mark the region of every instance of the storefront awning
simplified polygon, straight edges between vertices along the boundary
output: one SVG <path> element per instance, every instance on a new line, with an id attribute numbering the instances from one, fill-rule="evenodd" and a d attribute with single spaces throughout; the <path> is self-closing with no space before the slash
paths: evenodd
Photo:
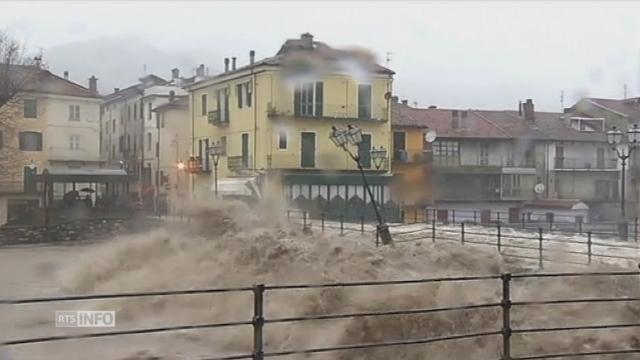
<path id="1" fill-rule="evenodd" d="M 125 170 L 121 169 L 87 168 L 80 168 L 76 169 L 72 168 L 57 168 L 53 167 L 42 171 L 44 172 L 35 176 L 36 182 L 44 182 L 45 176 L 49 182 L 56 183 L 69 183 L 76 182 L 99 183 L 109 183 L 128 182 L 130 177 Z"/>

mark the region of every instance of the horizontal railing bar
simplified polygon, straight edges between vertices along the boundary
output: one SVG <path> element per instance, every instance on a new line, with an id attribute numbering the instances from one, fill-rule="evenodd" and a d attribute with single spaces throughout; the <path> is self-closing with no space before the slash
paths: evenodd
<path id="1" fill-rule="evenodd" d="M 636 327 L 640 327 L 640 323 L 632 323 L 628 324 L 618 324 L 596 325 L 577 326 L 567 327 L 560 327 L 538 328 L 512 329 L 512 333 L 517 334 L 531 333 L 552 332 L 559 331 L 582 330 L 591 330 L 608 329 L 621 328 Z"/>
<path id="2" fill-rule="evenodd" d="M 636 353 L 640 353 L 640 348 L 636 349 L 616 350 L 590 351 L 592 352 L 571 353 L 562 353 L 542 355 L 529 356 L 517 357 L 512 357 L 511 360 L 527 360 L 548 359 L 561 358 L 575 356 L 584 356 L 607 355 L 625 354 Z"/>
<path id="3" fill-rule="evenodd" d="M 52 342 L 56 341 L 80 339 L 105 337 L 127 335 L 133 335 L 154 333 L 175 331 L 188 330 L 229 327 L 237 326 L 252 325 L 253 321 L 236 321 L 238 322 L 215 323 L 203 324 L 185 325 L 151 328 L 143 329 L 125 330 L 108 332 L 71 335 L 67 335 L 33 338 L 4 341 L 1 345 L 9 346 L 47 342 Z"/>
<path id="4" fill-rule="evenodd" d="M 426 278 L 422 279 L 400 280 L 376 281 L 347 282 L 339 283 L 313 284 L 302 284 L 280 285 L 269 285 L 265 286 L 265 290 L 303 289 L 316 288 L 343 287 L 373 286 L 382 285 L 418 284 L 422 283 L 441 282 L 452 281 L 450 282 L 466 281 L 491 280 L 500 279 L 500 275 L 485 275 L 483 276 L 448 277 L 436 278 Z"/>
<path id="5" fill-rule="evenodd" d="M 576 272 L 554 273 L 516 273 L 512 274 L 512 278 L 520 278 L 543 277 L 568 277 L 591 276 L 621 276 L 636 275 L 640 275 L 640 272 L 636 271 L 618 271 L 616 272 Z"/>
<path id="6" fill-rule="evenodd" d="M 370 312 L 365 312 L 345 314 L 322 315 L 312 316 L 306 316 L 271 319 L 266 319 L 264 323 L 278 323 L 302 321 L 315 320 L 320 320 L 339 319 L 361 317 L 383 316 L 398 315 L 402 315 L 423 314 L 439 312 L 488 308 L 501 306 L 501 303 L 489 303 L 487 304 L 475 304 L 447 307 L 424 309 L 404 310 L 392 311 Z"/>
<path id="7" fill-rule="evenodd" d="M 243 355 L 232 355 L 228 356 L 216 357 L 199 358 L 196 360 L 231 360 L 248 359 L 252 359 L 254 358 L 253 354 L 245 354 Z"/>
<path id="8" fill-rule="evenodd" d="M 452 340 L 456 340 L 479 337 L 500 335 L 502 331 L 494 331 L 492 332 L 484 332 L 461 335 L 457 335 L 424 339 L 408 340 L 404 340 L 384 342 L 349 345 L 320 348 L 316 348 L 301 350 L 294 350 L 264 353 L 264 357 L 280 356 L 302 354 L 319 353 L 323 352 L 349 350 L 353 350 L 404 345 L 411 345 L 424 344 Z"/>
<path id="9" fill-rule="evenodd" d="M 596 298 L 574 299 L 552 300 L 530 301 L 513 301 L 512 304 L 514 306 L 542 305 L 553 304 L 566 304 L 589 303 L 597 303 L 620 302 L 627 302 L 640 301 L 640 297 L 626 297 L 624 298 Z"/>
<path id="10" fill-rule="evenodd" d="M 236 288 L 217 288 L 203 289 L 181 290 L 156 291 L 144 292 L 119 293 L 107 294 L 77 295 L 54 297 L 31 298 L 21 299 L 8 299 L 0 300 L 0 304 L 16 305 L 49 302 L 79 301 L 82 300 L 95 300 L 121 298 L 145 297 L 158 296 L 188 295 L 235 292 L 252 291 L 252 287 L 238 287 Z"/>

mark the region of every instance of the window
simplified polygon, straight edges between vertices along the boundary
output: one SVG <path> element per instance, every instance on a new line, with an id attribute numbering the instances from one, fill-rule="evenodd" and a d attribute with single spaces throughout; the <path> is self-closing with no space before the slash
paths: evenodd
<path id="1" fill-rule="evenodd" d="M 457 141 L 435 141 L 432 145 L 434 160 L 438 165 L 442 165 L 455 166 L 459 165 L 459 145 Z"/>
<path id="2" fill-rule="evenodd" d="M 216 95 L 218 107 L 217 111 L 218 113 L 218 118 L 220 122 L 229 122 L 229 114 L 228 110 L 229 100 L 229 96 L 226 88 L 221 90 L 217 90 Z"/>
<path id="3" fill-rule="evenodd" d="M 131 119 L 131 105 L 128 105 L 127 108 L 127 121 L 130 121 Z"/>
<path id="4" fill-rule="evenodd" d="M 365 84 L 360 84 L 358 87 L 358 118 L 365 119 L 371 119 L 371 100 L 372 94 L 371 85 Z"/>
<path id="5" fill-rule="evenodd" d="M 128 152 L 131 148 L 131 138 L 129 133 L 127 136 L 127 145 L 126 149 Z"/>
<path id="6" fill-rule="evenodd" d="M 207 115 L 207 95 L 205 94 L 204 93 L 201 97 L 201 115 Z"/>
<path id="7" fill-rule="evenodd" d="M 280 130 L 278 134 L 278 149 L 285 150 L 287 149 L 287 132 L 284 130 Z"/>
<path id="8" fill-rule="evenodd" d="M 243 84 L 237 84 L 236 87 L 237 102 L 238 108 L 242 108 L 243 104 Z"/>
<path id="9" fill-rule="evenodd" d="M 79 150 L 79 136 L 77 135 L 70 135 L 69 140 L 70 150 Z"/>
<path id="10" fill-rule="evenodd" d="M 115 159 L 115 144 L 112 144 L 111 153 L 111 158 L 114 159 Z"/>
<path id="11" fill-rule="evenodd" d="M 517 197 L 521 196 L 521 176 L 517 174 L 511 174 L 507 175 L 503 175 L 502 179 L 503 183 L 503 196 L 508 197 Z"/>
<path id="12" fill-rule="evenodd" d="M 137 138 L 134 134 L 133 139 L 133 150 L 135 154 L 137 151 Z"/>
<path id="13" fill-rule="evenodd" d="M 221 138 L 220 136 L 220 140 L 221 154 L 222 156 L 226 156 L 227 154 L 227 140 L 226 136 L 222 136 Z"/>
<path id="14" fill-rule="evenodd" d="M 479 165 L 484 166 L 490 165 L 489 164 L 489 144 L 487 143 L 481 143 L 480 145 L 479 158 Z"/>
<path id="15" fill-rule="evenodd" d="M 161 125 L 160 123 L 161 128 L 164 128 L 165 126 L 165 114 L 163 113 L 161 114 L 157 114 L 157 118 L 158 116 L 161 120 Z"/>
<path id="16" fill-rule="evenodd" d="M 151 132 L 148 132 L 147 135 L 147 151 L 151 151 L 152 136 Z"/>
<path id="17" fill-rule="evenodd" d="M 150 120 L 152 119 L 152 103 L 148 103 L 147 115 L 147 119 Z"/>
<path id="18" fill-rule="evenodd" d="M 252 85 L 253 85 L 252 81 L 250 81 L 245 84 L 245 102 L 247 107 L 251 107 L 252 105 Z"/>
<path id="19" fill-rule="evenodd" d="M 19 149 L 25 151 L 42 151 L 42 134 L 38 132 L 24 131 L 26 132 L 20 132 L 19 137 Z"/>
<path id="20" fill-rule="evenodd" d="M 135 121 L 138 117 L 138 113 L 137 104 L 134 104 L 134 119 Z"/>
<path id="21" fill-rule="evenodd" d="M 112 121 L 112 132 L 116 133 L 115 132 L 116 130 L 116 121 L 114 118 Z"/>
<path id="22" fill-rule="evenodd" d="M 80 106 L 78 105 L 69 105 L 69 120 L 72 121 L 80 121 Z"/>
<path id="23" fill-rule="evenodd" d="M 396 131 L 393 135 L 393 161 L 407 161 L 406 156 L 406 137 L 405 133 L 400 131 Z"/>
<path id="24" fill-rule="evenodd" d="M 25 99 L 24 102 L 24 117 L 27 118 L 37 118 L 37 100 L 35 99 Z"/>
<path id="25" fill-rule="evenodd" d="M 304 83 L 297 86 L 294 93 L 294 112 L 296 116 L 317 116 L 319 117 L 323 115 L 323 82 L 310 82 L 308 83 Z"/>

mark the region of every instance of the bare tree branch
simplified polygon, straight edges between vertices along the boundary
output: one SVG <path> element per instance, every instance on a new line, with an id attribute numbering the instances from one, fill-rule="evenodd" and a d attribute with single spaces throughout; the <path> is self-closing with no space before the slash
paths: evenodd
<path id="1" fill-rule="evenodd" d="M 20 93 L 28 89 L 31 82 L 35 81 L 38 71 L 38 67 L 41 57 L 30 58 L 25 55 L 25 47 L 16 40 L 10 37 L 6 33 L 0 32 L 0 107 L 6 104 L 13 99 Z"/>

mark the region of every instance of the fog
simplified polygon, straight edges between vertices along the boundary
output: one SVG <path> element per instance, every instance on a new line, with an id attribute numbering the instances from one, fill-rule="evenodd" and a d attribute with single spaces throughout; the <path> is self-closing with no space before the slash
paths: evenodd
<path id="1" fill-rule="evenodd" d="M 416 1 L 340 2 L 336 1 L 295 3 L 287 1 L 135 2 L 47 2 L 4 2 L 0 14 L 0 26 L 35 50 L 41 49 L 51 70 L 58 73 L 68 70 L 72 79 L 82 83 L 93 73 L 99 78 L 102 92 L 131 84 L 146 71 L 168 76 L 170 68 L 177 66 L 188 76 L 198 63 L 204 63 L 212 74 L 221 70 L 224 56 L 237 56 L 240 65 L 248 62 L 248 50 L 255 49 L 258 58 L 274 55 L 285 39 L 298 37 L 302 32 L 312 32 L 316 39 L 337 47 L 357 45 L 371 50 L 384 66 L 389 52 L 390 67 L 396 71 L 395 92 L 421 106 L 435 104 L 442 107 L 493 109 L 514 108 L 520 98 L 533 98 L 538 110 L 557 111 L 561 109 L 560 94 L 564 89 L 566 107 L 583 95 L 623 98 L 623 85 L 627 84 L 629 97 L 640 93 L 640 22 L 635 21 L 640 13 L 640 4 L 635 2 L 483 2 L 422 2 Z"/>

